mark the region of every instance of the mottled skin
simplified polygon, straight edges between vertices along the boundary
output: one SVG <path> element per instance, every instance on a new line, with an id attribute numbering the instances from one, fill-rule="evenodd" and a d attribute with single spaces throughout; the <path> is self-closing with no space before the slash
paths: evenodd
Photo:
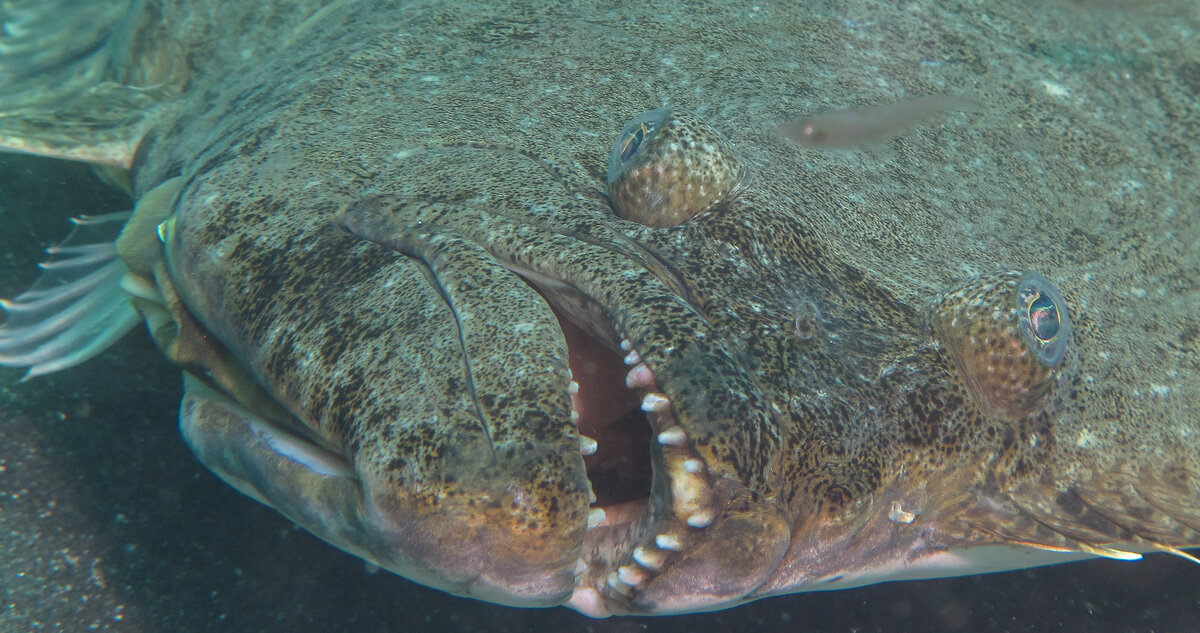
<path id="1" fill-rule="evenodd" d="M 1197 370 L 1196 156 L 1168 139 L 1196 138 L 1195 122 L 1173 116 L 1196 86 L 1173 74 L 1156 93 L 1133 81 L 1113 93 L 1084 81 L 1070 87 L 1096 101 L 1156 114 L 1154 134 L 1127 138 L 1117 123 L 1048 92 L 1035 80 L 1044 62 L 992 35 L 986 19 L 958 24 L 895 13 L 878 19 L 927 43 L 920 52 L 896 51 L 870 73 L 893 76 L 912 95 L 963 89 L 993 108 L 970 127 L 953 124 L 900 138 L 887 156 L 813 153 L 776 137 L 775 123 L 800 116 L 817 98 L 858 99 L 808 84 L 821 67 L 861 73 L 856 62 L 839 58 L 847 25 L 817 8 L 690 8 L 679 21 L 581 6 L 463 9 L 346 2 L 298 27 L 312 8 L 247 18 L 234 2 L 215 26 L 187 8 L 163 7 L 171 37 L 189 57 L 190 83 L 158 113 L 132 167 L 135 196 L 178 174 L 182 179 L 164 260 L 186 307 L 306 428 L 312 443 L 341 456 L 358 477 L 317 476 L 284 460 L 268 461 L 240 411 L 195 389 L 184 402 L 193 445 L 207 465 L 326 539 L 415 580 L 458 593 L 511 604 L 565 603 L 593 614 L 714 609 L 773 594 L 863 584 L 888 564 L 915 564 L 946 550 L 1007 543 L 1091 554 L 1200 545 L 1200 463 Z M 671 406 L 650 418 L 656 433 L 678 425 L 686 440 L 652 446 L 656 472 L 649 511 L 587 531 L 588 485 L 570 412 L 566 344 L 546 300 L 509 270 L 521 270 L 554 302 L 613 348 L 627 338 Z M 688 110 L 735 145 L 745 180 L 696 216 L 657 229 L 616 217 L 606 196 L 605 163 L 613 138 L 632 116 L 668 104 Z M 1007 309 L 1022 270 L 1038 270 L 1065 294 L 1074 326 L 1062 364 L 1045 369 L 1020 356 L 1017 329 L 991 312 Z M 1007 363 L 1012 381 L 970 382 L 990 350 Z M 914 71 L 924 57 L 956 61 L 937 71 Z M 994 343 L 962 345 L 972 333 L 996 336 Z M 237 31 L 239 48 L 208 45 Z M 1005 568 L 1029 564 L 1014 551 Z"/>

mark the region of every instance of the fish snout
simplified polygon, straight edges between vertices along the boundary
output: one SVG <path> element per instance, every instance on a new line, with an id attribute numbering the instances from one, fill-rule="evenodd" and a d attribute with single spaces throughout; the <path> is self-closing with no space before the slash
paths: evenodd
<path id="1" fill-rule="evenodd" d="M 381 542 L 374 549 L 389 557 L 378 564 L 420 583 L 460 595 L 511 606 L 540 607 L 563 604 L 571 595 L 574 569 L 586 529 L 587 489 L 582 467 L 559 469 L 559 455 L 548 454 L 534 458 L 523 454 L 520 465 L 491 465 L 468 479 L 459 479 L 428 494 L 412 494 L 414 486 L 402 490 L 386 484 L 368 492 L 370 508 L 363 514 Z"/>

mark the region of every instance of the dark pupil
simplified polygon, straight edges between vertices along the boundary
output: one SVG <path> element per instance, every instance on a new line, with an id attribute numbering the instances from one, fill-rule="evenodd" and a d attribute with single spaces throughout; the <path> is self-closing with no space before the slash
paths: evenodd
<path id="1" fill-rule="evenodd" d="M 622 164 L 627 163 L 632 156 L 637 150 L 644 139 L 645 135 L 645 126 L 639 126 L 637 130 L 632 132 L 626 139 L 621 152 L 621 160 Z"/>
<path id="2" fill-rule="evenodd" d="M 1033 333 L 1040 341 L 1047 342 L 1057 336 L 1060 328 L 1060 323 L 1056 307 L 1052 300 L 1043 295 L 1034 301 L 1029 308 L 1029 316 Z"/>

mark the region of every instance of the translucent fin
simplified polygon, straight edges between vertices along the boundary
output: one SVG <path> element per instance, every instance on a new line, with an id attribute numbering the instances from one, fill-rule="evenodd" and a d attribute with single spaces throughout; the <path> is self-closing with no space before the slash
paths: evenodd
<path id="1" fill-rule="evenodd" d="M 52 102 L 88 89 L 100 83 L 109 69 L 109 56 L 105 48 L 108 40 L 130 8 L 130 0 L 105 1 L 55 0 L 10 0 L 0 4 L 0 84 L 5 86 L 3 103 L 11 107 L 26 104 Z"/>
<path id="2" fill-rule="evenodd" d="M 161 29 L 139 27 L 129 34 L 124 19 L 133 3 L 128 0 L 11 0 L 0 2 L 0 127 L 0 149 L 129 168 L 138 143 L 151 126 L 154 106 L 179 91 L 186 78 L 181 55 L 159 36 Z M 130 56 L 148 50 L 164 54 Z M 137 67 L 150 63 L 149 73 Z"/>
<path id="3" fill-rule="evenodd" d="M 129 269 L 118 256 L 115 241 L 130 214 L 124 212 L 95 216 L 85 216 L 73 219 L 74 228 L 63 244 L 47 249 L 52 259 L 41 265 L 42 273 L 30 289 L 12 300 L 0 300 L 8 318 L 0 328 L 0 365 L 30 368 L 24 379 L 61 370 L 83 362 L 100 353 L 137 324 L 140 319 L 121 287 L 121 281 Z"/>
<path id="4" fill-rule="evenodd" d="M 128 110 L 139 105 L 144 95 L 132 93 L 132 89 L 107 83 L 84 98 L 56 108 L 52 106 L 44 110 L 29 109 L 16 111 L 4 109 L 0 103 L 0 150 L 108 165 L 128 169 L 131 165 L 137 145 L 153 123 L 144 112 Z"/>
<path id="5" fill-rule="evenodd" d="M 1154 547 L 1159 550 L 1185 559 L 1193 563 L 1200 564 L 1200 558 L 1180 549 L 1171 546 L 1155 543 Z"/>

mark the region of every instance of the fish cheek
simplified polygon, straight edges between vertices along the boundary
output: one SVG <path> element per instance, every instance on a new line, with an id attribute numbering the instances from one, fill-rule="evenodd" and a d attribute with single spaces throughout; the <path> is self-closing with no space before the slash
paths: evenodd
<path id="1" fill-rule="evenodd" d="M 643 113 L 627 124 L 614 143 L 608 169 L 609 198 L 618 217 L 656 228 L 664 228 L 680 225 L 700 213 L 729 202 L 743 186 L 746 171 L 733 145 L 716 130 L 692 114 L 663 108 Z"/>
<path id="2" fill-rule="evenodd" d="M 942 294 L 931 303 L 927 313 L 934 336 L 955 366 L 978 406 L 987 413 L 1011 419 L 1027 416 L 1044 408 L 1048 394 L 1061 372 L 1062 361 L 1069 343 L 1071 329 L 1066 303 L 1053 284 L 1037 273 L 1006 272 L 971 279 L 955 290 Z"/>

